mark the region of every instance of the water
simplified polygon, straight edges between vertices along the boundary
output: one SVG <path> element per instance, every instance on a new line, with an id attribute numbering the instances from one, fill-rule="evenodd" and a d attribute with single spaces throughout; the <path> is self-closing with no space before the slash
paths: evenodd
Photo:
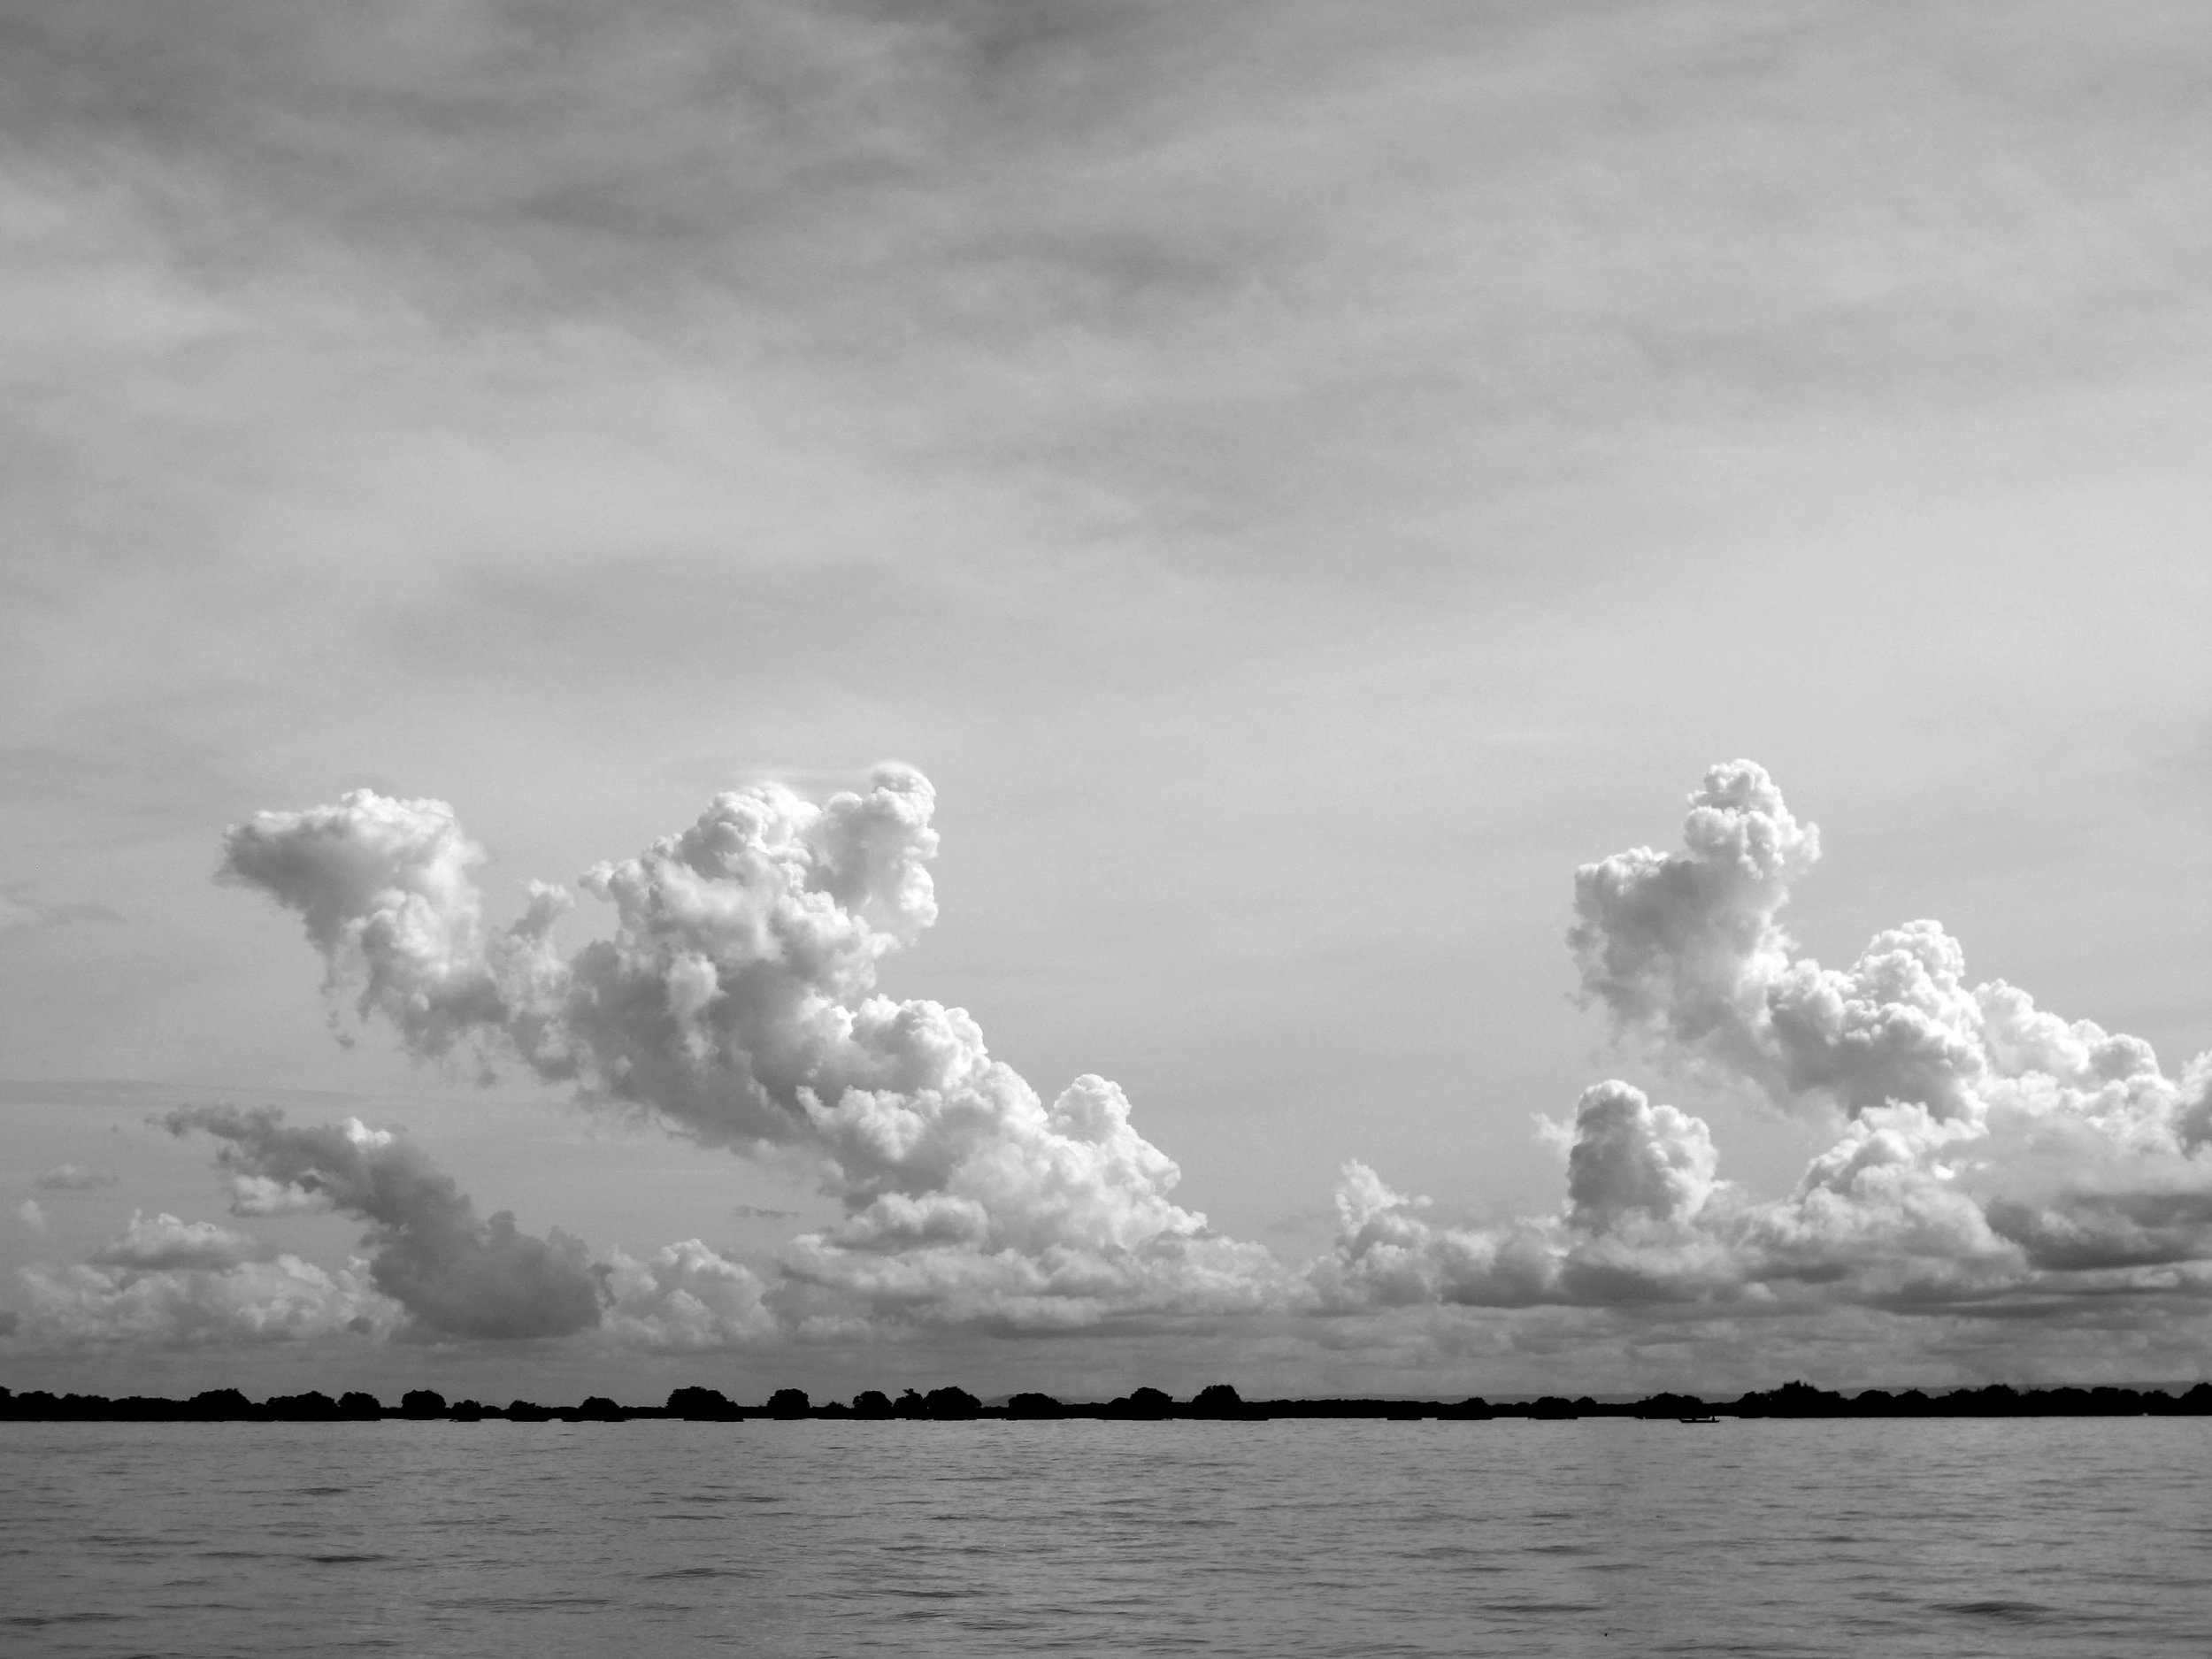
<path id="1" fill-rule="evenodd" d="M 124 1425 L 0 1424 L 0 1650 L 12 1655 L 2203 1655 L 2211 1642 L 2212 1419 L 2023 1421 L 1113 1424 L 1014 1423 Z"/>

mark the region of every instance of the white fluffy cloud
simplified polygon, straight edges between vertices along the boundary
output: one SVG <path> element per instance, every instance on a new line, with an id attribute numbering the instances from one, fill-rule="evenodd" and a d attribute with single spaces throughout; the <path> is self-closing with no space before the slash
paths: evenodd
<path id="1" fill-rule="evenodd" d="M 387 1336 L 401 1320 L 402 1310 L 375 1288 L 358 1261 L 334 1273 L 217 1224 L 134 1212 L 124 1232 L 103 1246 L 87 1263 L 59 1271 L 31 1266 L 18 1274 L 28 1304 L 14 1334 L 35 1348 L 77 1348 L 97 1345 L 184 1346 L 273 1341 L 341 1334 Z"/>
<path id="2" fill-rule="evenodd" d="M 288 1253 L 269 1259 L 219 1266 L 81 1265 L 58 1271 L 29 1267 L 19 1274 L 27 1303 L 14 1334 L 30 1347 L 66 1348 L 106 1345 L 188 1346 L 265 1342 L 339 1335 L 385 1335 L 394 1327 L 399 1310 L 370 1284 L 357 1263 L 333 1273 Z"/>
<path id="3" fill-rule="evenodd" d="M 1969 986 L 1962 947 L 1934 921 L 1916 920 L 1878 933 L 1851 968 L 1834 970 L 1799 955 L 1779 920 L 1792 886 L 1820 856 L 1816 828 L 1796 821 L 1770 776 L 1752 761 L 1714 766 L 1691 797 L 1681 852 L 1636 849 L 1582 867 L 1576 879 L 1577 922 L 1569 936 L 1586 999 L 1607 1009 L 1620 1033 L 1648 1042 L 1662 1058 L 1680 1058 L 1759 1087 L 1778 1103 L 1831 1102 L 1852 1117 L 1880 1106 L 1918 1105 L 1938 1120 L 1980 1124 L 1994 1108 L 2094 1119 L 2120 1141 L 2171 1149 L 2202 1144 L 2211 1128 L 2204 1102 L 2212 1057 L 2200 1057 L 2177 1079 L 2162 1075 L 2148 1043 L 2039 1010 L 2027 993 L 2000 980 Z"/>
<path id="4" fill-rule="evenodd" d="M 91 1259 L 94 1265 L 150 1271 L 202 1269 L 221 1271 L 270 1255 L 257 1240 L 211 1223 L 187 1223 L 166 1212 L 148 1217 L 134 1210 L 124 1233 L 105 1245 Z"/>
<path id="5" fill-rule="evenodd" d="M 1551 1302 L 1615 1303 L 1682 1298 L 1727 1277 L 1720 1248 L 1704 1225 L 1734 1194 L 1716 1178 L 1716 1153 L 1704 1124 L 1620 1082 L 1607 1082 L 1584 1092 L 1569 1133 L 1567 1201 L 1555 1214 L 1488 1228 L 1451 1228 L 1427 1220 L 1428 1200 L 1398 1194 L 1363 1164 L 1348 1165 L 1338 1194 L 1339 1235 L 1334 1254 L 1316 1265 L 1311 1277 L 1327 1305 L 1338 1309 L 1431 1302 L 1502 1308 Z"/>
<path id="6" fill-rule="evenodd" d="M 1821 843 L 1759 766 L 1716 766 L 1693 795 L 1681 851 L 1629 850 L 1579 871 L 1570 945 L 1586 994 L 1641 1051 L 1763 1094 L 1783 1110 L 1832 1114 L 1840 1133 L 1783 1196 L 1760 1200 L 1724 1178 L 1708 1125 L 1619 1080 L 1588 1088 L 1557 1137 L 1565 1154 L 1564 1194 L 1554 1211 L 1486 1227 L 1450 1226 L 1361 1164 L 1346 1168 L 1335 1248 L 1296 1274 L 1172 1202 L 1177 1166 L 1136 1131 L 1120 1089 L 1086 1075 L 1048 1101 L 990 1053 L 965 1010 L 877 993 L 877 966 L 933 922 L 933 792 L 918 772 L 887 767 L 868 789 L 814 804 L 773 785 L 719 795 L 691 827 L 581 879 L 616 911 L 612 934 L 564 953 L 553 937 L 568 895 L 534 882 L 520 921 L 495 928 L 474 880 L 482 855 L 443 803 L 353 793 L 332 807 L 265 815 L 230 833 L 225 873 L 295 910 L 357 1016 L 388 1022 L 414 1054 L 513 1059 L 591 1099 L 644 1108 L 699 1143 L 806 1164 L 844 1206 L 837 1225 L 789 1241 L 770 1271 L 733 1261 L 698 1240 L 589 1263 L 577 1240 L 522 1236 L 505 1215 L 488 1219 L 405 1142 L 357 1125 L 293 1129 L 273 1113 L 202 1108 L 169 1122 L 217 1135 L 237 1214 L 334 1206 L 372 1224 L 360 1284 L 331 1280 L 330 1307 L 377 1297 L 382 1325 L 480 1337 L 584 1332 L 623 1347 L 695 1351 L 864 1330 L 872 1319 L 1004 1330 L 1081 1328 L 1121 1316 L 1402 1308 L 1672 1310 L 1695 1318 L 1837 1310 L 2032 1314 L 2212 1291 L 2212 1056 L 2168 1076 L 2144 1042 L 2043 1012 L 2016 987 L 1969 982 L 1959 943 L 1926 920 L 1882 932 L 1847 970 L 1801 957 L 1780 922 L 1793 883 L 1815 867 Z M 257 1328 L 245 1293 L 255 1282 L 310 1326 L 316 1304 L 240 1235 L 157 1217 L 45 1289 L 41 1329 L 152 1328 Z"/>
<path id="7" fill-rule="evenodd" d="M 763 1281 L 750 1268 L 723 1256 L 695 1239 L 666 1247 L 642 1262 L 616 1250 L 603 1274 L 609 1302 L 603 1322 L 608 1337 L 621 1345 L 656 1350 L 710 1350 L 730 1348 L 768 1339 L 779 1333 L 779 1317 L 764 1303 Z"/>
<path id="8" fill-rule="evenodd" d="M 1692 797 L 1680 853 L 1634 849 L 1580 870 L 1571 943 L 1586 997 L 1656 1056 L 1760 1092 L 1783 1109 L 1836 1112 L 1842 1132 L 1783 1198 L 1759 1202 L 1721 1179 L 1707 1125 L 1617 1081 L 1586 1091 L 1568 1133 L 1567 1202 L 1556 1215 L 1488 1230 L 1440 1228 L 1362 1165 L 1349 1168 L 1339 1198 L 1340 1240 L 1315 1279 L 1336 1306 L 1420 1301 L 1508 1305 L 1548 1302 L 1615 1306 L 1664 1299 L 1755 1310 L 1846 1302 L 1893 1310 L 2050 1313 L 2212 1291 L 2212 1055 L 2166 1075 L 2147 1042 L 2039 1010 L 2027 994 L 2001 981 L 1969 985 L 1962 947 L 1932 921 L 1916 921 L 1878 933 L 1849 970 L 1801 958 L 1778 921 L 1791 887 L 1819 856 L 1817 830 L 1796 820 L 1763 769 L 1744 760 L 1713 768 Z"/>
<path id="9" fill-rule="evenodd" d="M 505 931 L 490 928 L 472 873 L 482 856 L 445 804 L 353 792 L 331 807 L 263 816 L 230 832 L 224 872 L 295 910 L 360 1016 L 387 1018 L 416 1054 L 507 1053 L 590 1098 L 640 1104 L 701 1142 L 804 1158 L 846 1208 L 838 1226 L 793 1241 L 782 1271 L 801 1306 L 826 1298 L 904 1317 L 1048 1325 L 1086 1323 L 1121 1309 L 1249 1304 L 1277 1275 L 1264 1250 L 1225 1240 L 1171 1198 L 1178 1167 L 1133 1128 L 1122 1092 L 1098 1077 L 1081 1077 L 1049 1102 L 987 1051 L 979 1025 L 964 1010 L 875 994 L 877 965 L 936 919 L 927 864 L 937 849 L 933 787 L 918 772 L 887 766 L 868 789 L 814 804 L 774 784 L 718 795 L 693 826 L 628 859 L 594 866 L 580 879 L 616 910 L 614 933 L 563 956 L 552 931 L 570 901 L 562 888 L 532 883 L 525 917 Z M 629 1268 L 614 1276 L 653 1301 Z"/>

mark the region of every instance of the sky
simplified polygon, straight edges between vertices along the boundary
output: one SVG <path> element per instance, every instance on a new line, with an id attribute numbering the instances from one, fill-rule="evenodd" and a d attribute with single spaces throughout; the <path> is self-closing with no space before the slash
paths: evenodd
<path id="1" fill-rule="evenodd" d="M 2206 20 L 2195 5 L 1554 4 L 743 0 L 0 4 L 0 1384 L 121 1392 L 431 1387 L 488 1400 L 885 1386 L 1459 1394 L 2212 1377 L 2212 599 Z"/>

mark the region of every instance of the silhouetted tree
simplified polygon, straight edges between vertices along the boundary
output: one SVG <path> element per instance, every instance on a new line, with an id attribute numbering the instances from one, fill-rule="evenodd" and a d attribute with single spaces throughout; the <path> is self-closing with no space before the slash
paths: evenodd
<path id="1" fill-rule="evenodd" d="M 948 1386 L 933 1390 L 925 1397 L 928 1417 L 938 1419 L 965 1419 L 979 1417 L 981 1407 L 978 1398 L 962 1388 Z"/>
<path id="2" fill-rule="evenodd" d="M 265 1403 L 265 1411 L 272 1419 L 289 1421 L 324 1421 L 334 1419 L 341 1415 L 340 1403 L 317 1390 L 298 1394 L 273 1396 Z"/>
<path id="3" fill-rule="evenodd" d="M 854 1415 L 860 1417 L 875 1419 L 888 1418 L 894 1415 L 893 1402 L 882 1392 L 872 1389 L 864 1391 L 856 1396 L 852 1403 Z"/>
<path id="4" fill-rule="evenodd" d="M 2010 1416 L 2017 1413 L 2021 1402 L 2019 1392 L 2004 1384 L 1991 1384 L 1980 1389 L 1955 1391 L 1945 1402 L 1947 1410 L 1957 1415 L 1990 1416 Z"/>
<path id="5" fill-rule="evenodd" d="M 810 1403 L 808 1394 L 804 1391 L 792 1387 L 786 1387 L 775 1391 L 767 1402 L 766 1411 L 772 1417 L 787 1420 L 805 1417 L 809 1414 Z"/>
<path id="6" fill-rule="evenodd" d="M 1707 1402 L 1699 1397 L 1671 1392 L 1662 1392 L 1635 1403 L 1631 1411 L 1636 1417 L 1648 1418 L 1681 1417 L 1707 1415 Z"/>
<path id="7" fill-rule="evenodd" d="M 737 1419 L 741 1414 L 736 1405 L 719 1391 L 702 1386 L 693 1386 L 676 1388 L 668 1395 L 665 1409 L 669 1416 L 687 1420 L 722 1421 Z"/>
<path id="8" fill-rule="evenodd" d="M 185 1415 L 199 1420 L 230 1420 L 250 1419 L 263 1415 L 236 1387 L 205 1391 L 194 1396 Z M 107 1402 L 104 1400 L 97 1402 L 104 1407 Z"/>
<path id="9" fill-rule="evenodd" d="M 447 1402 L 442 1394 L 434 1390 L 416 1389 L 403 1394 L 401 1404 L 401 1412 L 403 1417 L 412 1419 L 433 1419 L 444 1417 L 447 1412 Z"/>
<path id="10" fill-rule="evenodd" d="M 1155 1388 L 1142 1386 L 1128 1395 L 1117 1398 L 1101 1410 L 1101 1416 L 1124 1419 L 1155 1420 L 1166 1417 L 1173 1411 L 1174 1402 L 1169 1395 Z"/>
<path id="11" fill-rule="evenodd" d="M 1025 1392 L 1013 1394 L 1006 1403 L 1009 1417 L 1032 1419 L 1059 1418 L 1064 1415 L 1064 1409 L 1056 1398 L 1045 1394 L 1034 1392 Z"/>
<path id="12" fill-rule="evenodd" d="M 1840 1394 L 1822 1390 L 1801 1380 L 1793 1380 L 1772 1391 L 1746 1393 L 1732 1408 L 1738 1416 L 1747 1417 L 1816 1417 L 1845 1415 L 1848 1409 Z"/>
<path id="13" fill-rule="evenodd" d="M 1242 1414 L 1244 1403 L 1234 1386 L 1225 1383 L 1215 1383 L 1202 1389 L 1192 1401 L 1187 1415 L 1202 1417 L 1232 1417 Z"/>
<path id="14" fill-rule="evenodd" d="M 382 1404 L 375 1396 L 362 1391 L 349 1391 L 342 1394 L 339 1402 L 339 1412 L 342 1417 L 350 1419 L 373 1419 L 381 1417 L 384 1410 Z"/>

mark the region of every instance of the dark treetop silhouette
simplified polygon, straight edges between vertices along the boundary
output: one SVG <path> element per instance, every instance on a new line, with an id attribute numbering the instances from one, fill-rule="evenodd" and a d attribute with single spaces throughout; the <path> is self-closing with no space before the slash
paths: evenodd
<path id="1" fill-rule="evenodd" d="M 896 1402 L 877 1390 L 864 1391 L 851 1402 L 816 1404 L 799 1388 L 780 1388 L 761 1406 L 741 1406 L 718 1390 L 696 1385 L 676 1388 L 661 1407 L 625 1406 L 602 1395 L 557 1408 L 518 1399 L 503 1408 L 465 1400 L 451 1403 L 428 1388 L 408 1391 L 395 1408 L 365 1393 L 277 1394 L 257 1403 L 234 1387 L 206 1391 L 183 1401 L 0 1390 L 0 1420 L 342 1421 L 381 1419 L 612 1422 L 642 1418 L 715 1421 L 823 1419 L 956 1420 L 986 1418 L 1163 1421 L 1351 1418 L 1473 1420 L 1517 1417 L 1546 1421 L 1584 1417 L 1689 1418 L 1724 1415 L 1744 1418 L 2076 1416 L 2212 1416 L 2212 1382 L 2200 1382 L 2181 1393 L 2108 1386 L 2017 1389 L 2002 1383 L 1932 1395 L 1918 1389 L 1840 1394 L 1795 1381 L 1724 1402 L 1666 1392 L 1628 1402 L 1547 1395 L 1532 1401 L 1489 1402 L 1479 1397 L 1453 1402 L 1362 1398 L 1285 1399 L 1246 1402 L 1230 1384 L 1211 1385 L 1185 1403 L 1149 1386 L 1104 1402 L 1066 1402 L 1030 1391 L 988 1406 L 964 1389 L 947 1386 L 923 1394 L 908 1388 Z"/>

